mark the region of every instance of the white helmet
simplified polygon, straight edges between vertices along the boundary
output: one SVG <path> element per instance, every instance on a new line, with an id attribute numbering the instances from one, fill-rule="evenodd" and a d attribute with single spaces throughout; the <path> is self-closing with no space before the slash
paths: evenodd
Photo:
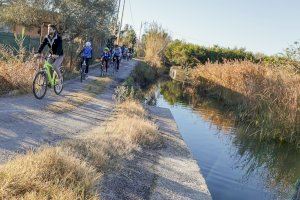
<path id="1" fill-rule="evenodd" d="M 91 42 L 86 42 L 85 46 L 87 47 L 91 47 Z"/>

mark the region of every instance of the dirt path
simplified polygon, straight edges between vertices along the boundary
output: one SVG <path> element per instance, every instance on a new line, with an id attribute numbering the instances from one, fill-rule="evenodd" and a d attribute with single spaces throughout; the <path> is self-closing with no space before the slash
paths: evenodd
<path id="1" fill-rule="evenodd" d="M 115 76 L 114 80 L 106 85 L 106 89 L 100 95 L 86 96 L 91 88 L 89 88 L 95 80 L 99 80 L 99 69 L 92 70 L 88 78 L 84 83 L 80 83 L 78 78 L 66 82 L 63 93 L 59 96 L 55 95 L 52 89 L 48 90 L 46 97 L 42 100 L 35 99 L 32 94 L 16 97 L 0 97 L 0 163 L 3 163 L 16 154 L 25 152 L 30 149 L 38 147 L 44 144 L 52 144 L 60 140 L 74 137 L 88 130 L 100 125 L 110 114 L 114 106 L 112 95 L 115 87 L 120 81 L 125 79 L 130 73 L 136 64 L 136 61 L 128 62 L 124 61 L 121 65 L 120 70 Z M 60 113 L 54 110 L 52 105 L 59 105 Z M 69 107 L 69 105 L 73 105 L 69 109 L 65 110 L 60 110 L 61 106 Z"/>

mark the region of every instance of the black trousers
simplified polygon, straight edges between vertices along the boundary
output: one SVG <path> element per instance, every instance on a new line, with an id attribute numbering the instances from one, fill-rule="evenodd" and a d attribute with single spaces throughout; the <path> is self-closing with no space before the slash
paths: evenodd
<path id="1" fill-rule="evenodd" d="M 117 63 L 117 70 L 119 70 L 120 61 L 120 57 L 118 56 L 114 56 L 113 61 L 116 61 Z"/>
<path id="2" fill-rule="evenodd" d="M 89 71 L 89 66 L 91 58 L 87 58 L 83 57 L 81 62 L 81 66 L 85 60 L 86 64 L 85 74 L 86 73 L 90 72 Z"/>

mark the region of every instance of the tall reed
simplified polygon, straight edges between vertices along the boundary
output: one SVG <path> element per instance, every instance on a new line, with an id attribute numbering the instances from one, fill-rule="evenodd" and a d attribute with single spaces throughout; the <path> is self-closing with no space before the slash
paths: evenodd
<path id="1" fill-rule="evenodd" d="M 232 109 L 236 111 L 238 122 L 244 122 L 249 127 L 258 127 L 256 134 L 263 138 L 270 138 L 300 144 L 300 133 L 298 128 L 299 120 L 300 82 L 300 76 L 285 71 L 272 69 L 264 66 L 247 61 L 234 61 L 230 62 L 225 62 L 221 64 L 215 63 L 208 63 L 204 65 L 200 65 L 191 71 L 193 84 L 198 91 L 212 97 L 220 100 Z"/>

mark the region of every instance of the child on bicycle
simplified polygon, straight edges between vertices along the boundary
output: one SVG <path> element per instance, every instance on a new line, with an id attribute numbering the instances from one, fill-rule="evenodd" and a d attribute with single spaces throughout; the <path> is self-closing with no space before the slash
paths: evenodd
<path id="1" fill-rule="evenodd" d="M 104 50 L 102 54 L 101 59 L 102 64 L 105 68 L 106 69 L 106 73 L 107 73 L 109 61 L 111 58 L 111 56 L 110 51 L 108 47 L 107 47 L 105 48 L 104 49 Z"/>
<path id="2" fill-rule="evenodd" d="M 117 70 L 119 70 L 119 66 L 122 54 L 122 52 L 121 48 L 117 45 L 115 45 L 113 50 L 112 53 L 113 61 L 116 62 L 117 62 Z"/>
<path id="3" fill-rule="evenodd" d="M 82 65 L 85 60 L 86 65 L 85 74 L 87 74 L 89 70 L 89 67 L 90 61 L 92 58 L 93 51 L 92 48 L 91 42 L 86 42 L 85 46 L 84 47 L 80 53 L 81 57 L 82 57 L 81 64 Z"/>

